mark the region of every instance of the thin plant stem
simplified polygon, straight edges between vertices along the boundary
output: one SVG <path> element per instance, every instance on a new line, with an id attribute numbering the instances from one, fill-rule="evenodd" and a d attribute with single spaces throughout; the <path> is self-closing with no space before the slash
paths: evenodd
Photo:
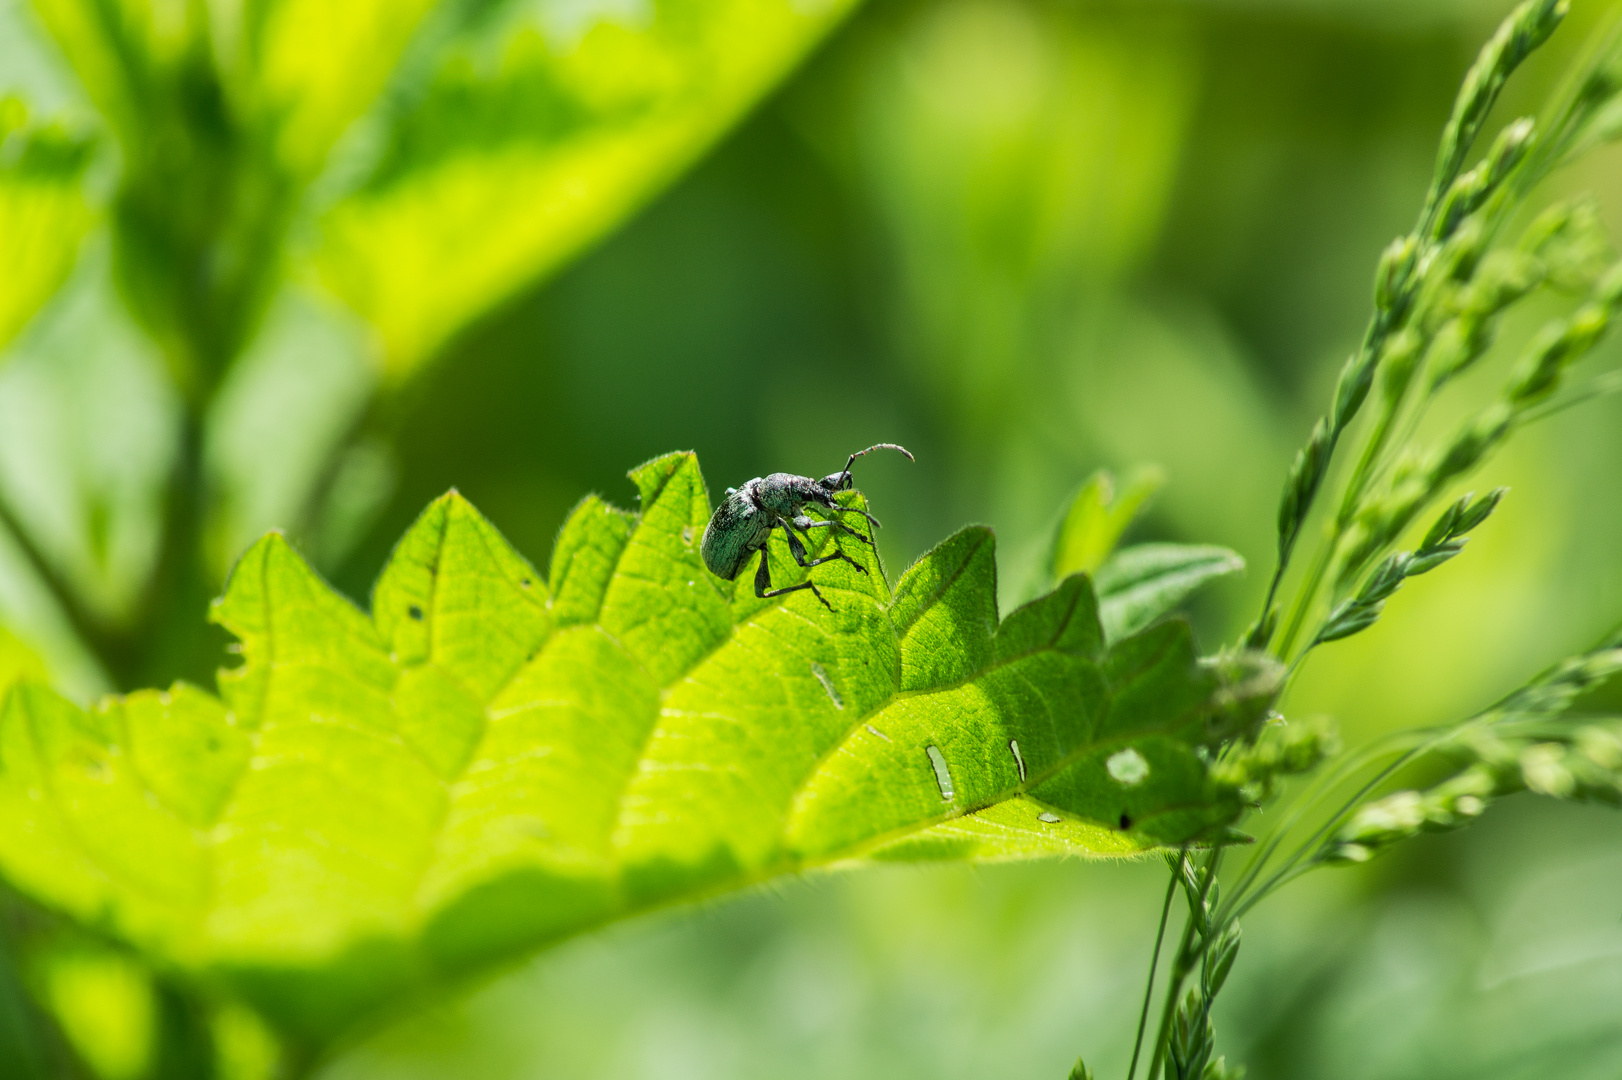
<path id="1" fill-rule="evenodd" d="M 1415 737 L 1414 732 L 1398 732 L 1378 739 L 1346 756 L 1338 763 L 1316 778 L 1290 802 L 1288 814 L 1248 862 L 1239 879 L 1229 892 L 1227 904 L 1245 893 L 1294 827 L 1304 818 L 1316 800 L 1342 783 L 1353 773 L 1383 753 L 1389 752 Z"/>
<path id="2" fill-rule="evenodd" d="M 0 490 L 0 526 L 9 537 L 41 586 L 47 591 L 58 610 L 78 639 L 95 658 L 99 666 L 111 677 L 110 637 L 107 626 L 80 598 L 74 588 L 34 541 L 27 527 L 13 509 L 3 490 Z"/>
<path id="3" fill-rule="evenodd" d="M 1521 416 L 1519 422 L 1524 424 L 1536 422 L 1558 414 L 1568 409 L 1595 399 L 1622 392 L 1622 369 L 1596 376 L 1557 399 L 1550 400 L 1528 409 Z"/>
<path id="4" fill-rule="evenodd" d="M 1480 724 L 1476 722 L 1458 725 L 1406 751 L 1381 770 L 1360 787 L 1286 859 L 1283 866 L 1247 897 L 1233 896 L 1230 918 L 1239 918 L 1264 897 L 1291 878 L 1300 860 L 1318 847 L 1331 831 L 1353 812 L 1366 796 L 1416 758 L 1453 739 L 1466 730 Z"/>
<path id="5" fill-rule="evenodd" d="M 1183 930 L 1174 964 L 1165 993 L 1165 998 L 1154 1044 L 1153 1052 L 1146 1076 L 1148 1080 L 1158 1080 L 1162 1069 L 1167 1037 L 1173 1017 L 1178 993 L 1187 973 L 1182 965 L 1194 932 L 1194 914 L 1191 910 Z"/>
<path id="6" fill-rule="evenodd" d="M 1186 848 L 1179 850 L 1178 861 L 1169 874 L 1167 890 L 1164 899 L 1154 946 L 1148 971 L 1147 981 L 1127 1080 L 1134 1080 L 1151 1005 L 1159 958 L 1169 918 L 1169 910 L 1177 885 L 1182 862 L 1186 859 Z"/>
<path id="7" fill-rule="evenodd" d="M 1158 1080 L 1163 1066 L 1166 1048 L 1180 990 L 1192 968 L 1192 957 L 1199 955 L 1191 949 L 1197 924 L 1202 917 L 1205 900 L 1214 879 L 1215 856 L 1219 849 L 1206 856 L 1205 872 L 1196 901 L 1190 904 L 1189 916 L 1185 923 L 1176 957 L 1166 990 L 1165 1002 L 1156 1035 L 1154 1051 L 1147 1074 L 1147 1080 Z M 1179 872 L 1187 864 L 1186 852 L 1179 862 Z"/>
<path id="8" fill-rule="evenodd" d="M 1321 545 L 1306 579 L 1304 580 L 1292 609 L 1290 616 L 1274 654 L 1282 659 L 1287 657 L 1310 610 L 1339 540 L 1340 530 L 1336 527 Z"/>
<path id="9" fill-rule="evenodd" d="M 204 527 L 206 494 L 202 463 L 202 427 L 190 412 L 184 418 L 164 506 L 157 559 L 130 613 L 119 620 L 96 612 L 80 596 L 70 580 L 54 566 L 0 491 L 0 522 L 85 649 L 91 653 L 106 678 L 118 690 L 128 690 L 179 674 L 206 678 L 197 643 L 207 640 L 207 628 L 203 621 L 210 584 L 201 577 L 201 535 Z"/>
<path id="10" fill-rule="evenodd" d="M 1227 925 L 1214 917 L 1209 921 L 1213 932 L 1207 933 L 1201 947 L 1201 967 L 1200 980 L 1202 999 L 1201 1017 L 1199 1027 L 1202 1028 L 1209 1019 L 1213 995 L 1208 976 L 1209 968 L 1203 961 L 1213 939 L 1216 927 Z M 1209 869 L 1210 878 L 1214 881 L 1226 848 L 1219 847 L 1213 852 Z"/>
<path id="11" fill-rule="evenodd" d="M 1230 917 L 1237 918 L 1249 911 L 1254 905 L 1288 879 L 1291 872 L 1302 857 L 1311 850 L 1357 806 L 1362 799 L 1412 759 L 1420 751 L 1416 748 L 1403 755 L 1379 772 L 1356 791 L 1287 858 L 1282 867 L 1260 885 L 1255 887 L 1249 897 L 1236 896 L 1230 901 L 1233 905 Z"/>
<path id="12" fill-rule="evenodd" d="M 1272 575 L 1264 601 L 1262 605 L 1260 619 L 1265 619 L 1273 609 L 1277 594 L 1288 566 L 1288 561 L 1283 558 L 1279 558 Z"/>

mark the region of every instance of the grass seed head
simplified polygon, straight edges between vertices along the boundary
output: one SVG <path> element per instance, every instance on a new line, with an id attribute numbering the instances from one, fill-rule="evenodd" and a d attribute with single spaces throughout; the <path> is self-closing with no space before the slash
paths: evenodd
<path id="1" fill-rule="evenodd" d="M 1413 235 L 1396 238 L 1382 253 L 1377 266 L 1375 290 L 1375 305 L 1382 311 L 1395 311 L 1406 297 L 1419 250 L 1419 243 Z"/>

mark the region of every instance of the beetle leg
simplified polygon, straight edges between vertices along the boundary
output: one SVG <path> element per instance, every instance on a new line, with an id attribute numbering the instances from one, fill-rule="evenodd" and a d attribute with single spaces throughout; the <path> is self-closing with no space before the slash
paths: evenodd
<path id="1" fill-rule="evenodd" d="M 849 507 L 840 505 L 835 507 L 835 511 L 843 513 L 858 513 L 865 517 L 874 529 L 881 527 L 881 523 L 872 515 L 865 510 L 859 507 Z"/>
<path id="2" fill-rule="evenodd" d="M 805 589 L 810 589 L 820 602 L 831 611 L 832 607 L 816 587 L 809 579 L 796 585 L 773 589 L 771 583 L 767 549 L 763 546 L 760 550 L 761 557 L 754 584 L 756 596 L 760 598 L 771 598 Z"/>
<path id="3" fill-rule="evenodd" d="M 815 528 L 832 527 L 847 535 L 851 536 L 870 546 L 874 546 L 873 541 L 867 536 L 835 519 L 814 519 L 803 515 L 793 519 L 792 525 L 804 531 Z"/>
<path id="4" fill-rule="evenodd" d="M 860 572 L 866 574 L 866 568 L 844 553 L 836 547 L 832 554 L 815 559 L 808 560 L 805 548 L 789 523 L 779 520 L 786 535 L 791 553 L 800 566 L 808 569 L 831 561 L 844 560 Z M 802 520 L 810 522 L 809 518 L 795 518 L 792 526 L 807 528 L 826 523 L 814 523 L 807 525 L 801 525 Z"/>

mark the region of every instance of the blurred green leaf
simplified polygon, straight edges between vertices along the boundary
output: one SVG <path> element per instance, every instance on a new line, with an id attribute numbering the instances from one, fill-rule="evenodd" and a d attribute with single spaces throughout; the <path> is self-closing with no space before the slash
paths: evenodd
<path id="1" fill-rule="evenodd" d="M 49 951 L 39 962 L 44 994 L 67 1040 L 101 1080 L 137 1080 L 146 1075 L 152 1054 L 154 1000 L 150 977 L 130 956 L 104 949 L 68 948 Z"/>
<path id="2" fill-rule="evenodd" d="M 1147 468 L 1134 472 L 1120 492 L 1116 491 L 1113 475 L 1107 470 L 1096 471 L 1076 493 L 1054 534 L 1050 564 L 1052 579 L 1058 580 L 1075 573 L 1093 574 L 1103 565 L 1127 528 L 1166 481 L 1159 469 Z"/>
<path id="3" fill-rule="evenodd" d="M 53 1068 L 52 1053 L 56 1048 L 45 1033 L 47 1021 L 26 987 L 10 942 L 0 936 L 0 1074 L 19 1080 L 46 1080 L 61 1071 Z"/>
<path id="4" fill-rule="evenodd" d="M 1217 546 L 1155 543 L 1132 546 L 1115 554 L 1101 566 L 1093 579 L 1100 603 L 1100 618 L 1107 641 L 1114 641 L 1139 630 L 1168 613 L 1199 588 L 1215 578 L 1242 571 L 1245 560 L 1232 550 Z"/>
<path id="5" fill-rule="evenodd" d="M 43 681 L 46 676 L 45 668 L 38 655 L 21 640 L 0 624 L 0 705 L 14 686 L 21 681 Z"/>
<path id="6" fill-rule="evenodd" d="M 240 97 L 236 107 L 268 133 L 276 159 L 295 176 L 309 177 L 319 171 L 335 141 L 373 102 L 390 77 L 423 17 L 434 7 L 434 0 L 347 0 L 342 4 L 319 0 L 272 0 L 244 5 L 238 25 L 216 15 L 214 37 L 227 43 L 226 84 Z"/>
<path id="7" fill-rule="evenodd" d="M 221 64 L 232 65 L 238 53 L 236 12 L 222 5 L 164 3 L 153 0 L 34 0 L 34 8 L 117 141 L 118 182 L 110 201 L 115 280 L 132 315 L 159 346 L 181 393 L 201 408 L 251 333 L 282 269 L 278 248 L 296 189 L 267 148 L 272 134 L 222 78 Z"/>
<path id="8" fill-rule="evenodd" d="M 392 119 L 383 153 L 366 181 L 326 213 L 316 263 L 324 281 L 377 329 L 389 378 L 404 379 L 458 329 L 565 262 L 624 218 L 702 153 L 850 8 L 851 0 L 797 4 L 782 0 L 656 0 L 641 19 L 588 9 L 584 28 L 550 25 L 542 8 L 513 14 L 493 31 L 480 22 L 445 49 L 419 96 Z"/>
<path id="9" fill-rule="evenodd" d="M 1122 8 L 1000 0 L 951 0 L 899 9 L 882 22 L 868 57 L 850 68 L 851 120 L 801 113 L 812 139 L 869 203 L 896 269 L 895 300 L 908 363 L 919 391 L 981 450 L 1029 435 L 1033 396 L 1051 401 L 1051 363 L 1057 349 L 1067 348 L 1088 299 L 1109 295 L 1151 253 L 1165 218 L 1197 97 L 1202 59 L 1182 14 L 1145 4 Z"/>
<path id="10" fill-rule="evenodd" d="M 240 153 L 252 142 L 267 153 L 251 166 L 307 179 L 320 169 L 337 137 L 373 103 L 434 0 L 354 0 L 339 5 L 310 0 L 274 0 L 232 5 L 174 5 L 155 0 L 34 0 L 35 7 L 101 111 L 127 143 L 137 146 L 162 137 L 171 123 L 188 129 L 188 138 L 215 142 L 226 157 Z"/>
<path id="11" fill-rule="evenodd" d="M 18 687 L 0 718 L 0 867 L 25 892 L 174 964 L 230 983 L 292 1038 L 321 1045 L 364 1015 L 533 947 L 631 913 L 834 862 L 878 858 L 1011 857 L 1073 852 L 1119 854 L 1219 835 L 1239 807 L 1231 792 L 1212 783 L 1193 745 L 1204 738 L 1218 677 L 1196 661 L 1186 623 L 1163 623 L 1104 652 L 1091 589 L 1079 575 L 997 623 L 992 534 L 964 529 L 909 568 L 891 594 L 875 556 L 863 550 L 865 574 L 841 564 L 816 571 L 833 610 L 803 592 L 767 601 L 706 573 L 697 548 L 710 508 L 695 458 L 678 453 L 638 468 L 640 515 L 587 498 L 560 534 L 548 582 L 454 493 L 434 503 L 404 537 L 376 586 L 369 618 L 333 592 L 278 535 L 259 542 L 236 568 L 215 617 L 241 639 L 242 666 L 221 675 L 222 699 L 185 685 L 109 700 L 88 713 L 36 684 Z M 770 555 L 779 585 L 801 574 L 775 540 Z"/>
<path id="12" fill-rule="evenodd" d="M 445 3 L 429 17 L 432 0 L 332 4 L 301 0 L 175 8 L 149 0 L 37 0 L 35 7 L 120 142 L 122 171 L 113 213 L 120 284 L 140 322 L 159 342 L 184 393 L 206 403 L 255 330 L 286 269 L 319 277 L 372 325 L 390 378 L 403 379 L 459 329 L 553 270 L 624 218 L 707 149 L 849 9 L 852 0 L 657 0 L 646 13 L 499 2 Z M 319 221 L 313 246 L 284 261 L 289 224 L 306 212 Z"/>
<path id="13" fill-rule="evenodd" d="M 88 156 L 88 145 L 57 128 L 29 126 L 27 108 L 16 98 L 0 98 L 0 283 L 0 350 L 4 348 L 67 278 L 93 217 L 83 195 L 80 182 Z"/>

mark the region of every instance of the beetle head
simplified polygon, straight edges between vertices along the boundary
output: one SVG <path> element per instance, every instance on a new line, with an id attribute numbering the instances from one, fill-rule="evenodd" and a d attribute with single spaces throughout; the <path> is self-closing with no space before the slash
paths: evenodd
<path id="1" fill-rule="evenodd" d="M 899 452 L 910 461 L 914 460 L 912 454 L 900 445 L 891 443 L 880 443 L 850 455 L 845 467 L 841 472 L 828 475 L 817 482 L 821 487 L 830 492 L 853 489 L 854 485 L 850 473 L 851 467 L 857 459 L 877 449 L 891 449 Z"/>

